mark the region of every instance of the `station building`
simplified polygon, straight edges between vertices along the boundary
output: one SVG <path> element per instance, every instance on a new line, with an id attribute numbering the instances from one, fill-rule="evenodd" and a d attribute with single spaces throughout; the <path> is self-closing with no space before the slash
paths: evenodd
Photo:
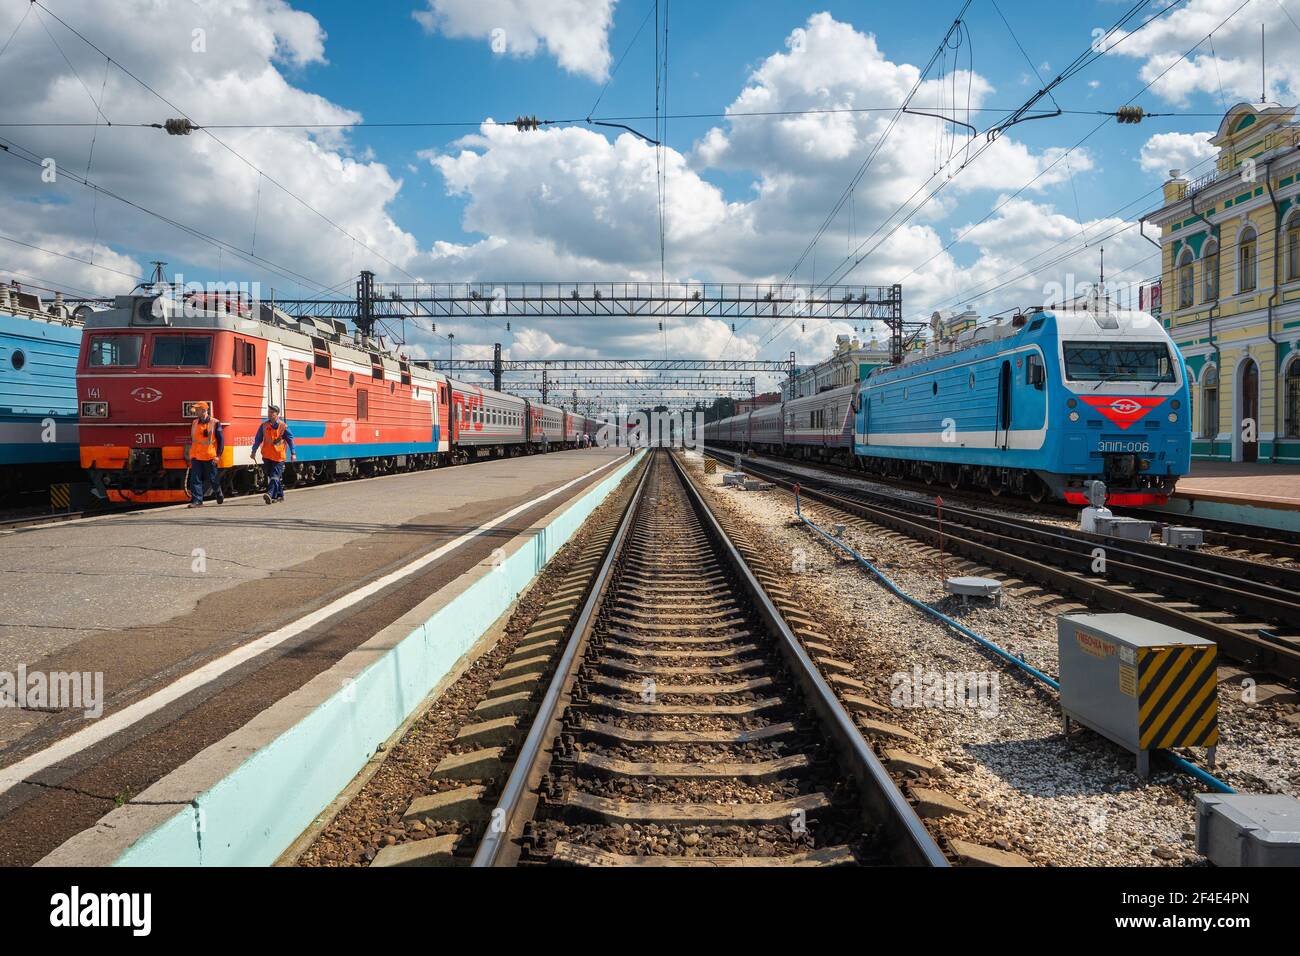
<path id="1" fill-rule="evenodd" d="M 891 363 L 889 345 L 880 343 L 874 338 L 864 345 L 858 338 L 839 334 L 832 357 L 814 365 L 799 367 L 783 387 L 783 401 L 817 394 L 823 391 L 862 380 L 874 368 Z"/>
<path id="2" fill-rule="evenodd" d="M 1213 171 L 1193 180 L 1171 169 L 1161 208 L 1143 218 L 1159 226 L 1162 257 L 1160 317 L 1186 360 L 1192 381 L 1194 458 L 1220 461 L 1300 462 L 1300 128 L 1293 108 L 1269 103 L 1242 103 L 1229 109 L 1210 143 L 1218 149 Z"/>

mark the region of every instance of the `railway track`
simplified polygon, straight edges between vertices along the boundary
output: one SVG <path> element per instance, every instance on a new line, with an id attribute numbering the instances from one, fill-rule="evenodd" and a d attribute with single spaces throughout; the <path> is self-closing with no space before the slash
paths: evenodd
<path id="1" fill-rule="evenodd" d="M 1300 542 L 1293 533 L 1273 528 L 1263 528 L 1193 515 L 1183 516 L 1153 509 L 1114 507 L 1114 514 L 1170 525 L 1190 525 L 1203 529 L 1205 545 L 1227 550 L 1244 559 L 1276 558 L 1295 563 L 1300 569 Z M 1077 520 L 1079 507 L 1048 501 L 1034 502 L 1030 498 L 995 494 L 965 486 L 954 489 L 943 483 L 927 484 L 921 481 L 888 477 L 830 462 L 791 459 L 791 464 L 861 481 L 869 481 L 931 496 L 941 494 L 948 500 L 972 507 L 985 505 L 1040 514 L 1051 518 Z M 714 456 L 730 461 L 737 452 L 727 448 Z"/>
<path id="2" fill-rule="evenodd" d="M 867 744 L 742 557 L 668 452 L 654 453 L 591 586 L 474 856 L 474 865 L 752 865 L 813 866 L 893 863 L 946 865 L 945 857 Z"/>
<path id="3" fill-rule="evenodd" d="M 1117 539 L 944 504 L 941 518 L 934 503 L 904 496 L 846 487 L 832 476 L 822 479 L 751 461 L 744 464 L 745 471 L 788 488 L 798 484 L 805 495 L 890 529 L 1040 583 L 1093 604 L 1129 612 L 1214 640 L 1226 656 L 1292 680 L 1300 680 L 1300 569 L 1207 552 L 1175 550 L 1153 543 Z M 710 451 L 715 458 L 730 460 L 728 454 Z"/>

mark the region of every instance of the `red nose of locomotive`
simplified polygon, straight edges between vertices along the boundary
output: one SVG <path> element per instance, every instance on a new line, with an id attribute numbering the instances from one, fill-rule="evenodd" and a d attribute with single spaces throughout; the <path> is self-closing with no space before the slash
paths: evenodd
<path id="1" fill-rule="evenodd" d="M 220 414 L 219 396 L 221 377 L 215 370 L 220 337 L 211 331 L 128 328 L 90 329 L 84 339 L 78 374 L 78 392 L 82 466 L 110 500 L 180 500 L 179 480 L 187 466 L 186 451 L 202 402 Z"/>

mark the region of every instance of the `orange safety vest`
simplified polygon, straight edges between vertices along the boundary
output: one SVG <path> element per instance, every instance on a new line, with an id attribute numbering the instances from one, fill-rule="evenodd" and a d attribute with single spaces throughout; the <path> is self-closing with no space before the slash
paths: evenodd
<path id="1" fill-rule="evenodd" d="M 216 418 L 210 416 L 206 424 L 195 419 L 191 429 L 191 460 L 200 461 L 209 461 L 217 459 Z"/>
<path id="2" fill-rule="evenodd" d="M 282 435 L 288 429 L 284 421 L 280 420 L 277 424 L 273 424 L 269 421 L 263 422 L 263 443 L 261 448 L 264 459 L 268 461 L 285 462 L 285 451 L 286 443 Z"/>

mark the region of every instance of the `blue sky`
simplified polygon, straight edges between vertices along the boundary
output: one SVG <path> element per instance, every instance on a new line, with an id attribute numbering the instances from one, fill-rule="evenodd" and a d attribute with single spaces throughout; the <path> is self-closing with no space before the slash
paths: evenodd
<path id="1" fill-rule="evenodd" d="M 521 113 L 548 118 L 585 117 L 605 84 L 564 71 L 545 55 L 526 57 L 493 54 L 489 44 L 425 33 L 414 26 L 407 3 L 384 3 L 377 10 L 342 1 L 298 4 L 317 18 L 328 33 L 328 63 L 303 69 L 299 84 L 359 112 L 371 121 L 512 119 Z M 882 2 L 814 3 L 767 0 L 756 3 L 669 3 L 669 93 L 671 113 L 722 113 L 763 58 L 782 47 L 791 31 L 821 10 L 875 33 L 891 60 L 917 64 L 926 62 L 961 3 L 932 3 L 920 28 L 914 5 Z M 1093 29 L 1108 27 L 1128 5 L 1106 2 L 1033 3 L 1003 0 L 1003 11 L 1046 80 L 1088 46 Z M 608 45 L 615 58 L 628 53 L 601 99 L 597 116 L 649 115 L 655 110 L 653 24 L 641 27 L 654 3 L 623 1 L 617 7 Z M 1075 177 L 1083 215 L 1098 216 L 1138 196 L 1134 176 L 1137 154 L 1151 127 L 1109 127 L 1088 142 L 1106 164 Z M 991 105 L 1015 108 L 1041 85 L 993 7 L 984 0 L 968 16 L 978 71 L 997 88 Z M 426 242 L 439 238 L 471 239 L 459 226 L 464 203 L 443 195 L 441 179 L 427 167 L 407 176 L 411 186 L 393 207 L 395 219 Z M 1103 59 L 1062 89 L 1057 99 L 1068 109 L 1111 109 L 1142 88 L 1131 59 Z M 395 170 L 419 163 L 417 152 L 431 147 L 444 149 L 469 130 L 362 130 L 353 137 Z M 1030 123 L 1016 136 L 1032 146 L 1071 145 L 1098 124 L 1095 116 L 1063 116 L 1036 129 Z M 669 123 L 669 144 L 687 150 L 718 120 L 688 119 Z M 731 200 L 749 197 L 754 177 L 739 172 L 710 174 Z M 1193 132 L 1207 127 L 1205 117 L 1159 119 L 1159 130 Z M 1074 214 L 1074 193 L 1066 183 L 1048 193 L 1052 200 Z M 959 207 L 963 212 L 986 211 L 974 197 Z M 1200 97 L 1194 111 L 1212 110 L 1211 98 Z M 383 63 L 401 66 L 376 68 L 380 45 Z M 1142 185 L 1159 184 L 1148 175 Z"/>
<path id="2" fill-rule="evenodd" d="M 189 280 L 242 278 L 291 296 L 342 287 L 363 267 L 385 280 L 658 279 L 655 151 L 622 131 L 558 125 L 533 134 L 483 127 L 339 128 L 358 123 L 507 121 L 522 113 L 553 120 L 586 117 L 608 79 L 598 117 L 653 114 L 655 27 L 650 0 L 386 0 L 370 4 L 276 0 L 44 0 L 0 1 L 0 121 L 69 125 L 0 127 L 3 231 L 0 271 L 61 288 L 120 293 L 157 258 Z M 1049 283 L 1092 280 L 1104 242 L 1109 277 L 1137 282 L 1158 270 L 1154 249 L 1137 234 L 1136 217 L 1156 205 L 1167 168 L 1210 169 L 1213 151 L 1206 143 L 1222 105 L 1259 97 L 1259 23 L 1268 35 L 1270 98 L 1293 100 L 1300 78 L 1299 0 L 1147 0 L 1127 28 L 1157 17 L 1061 86 L 1054 95 L 1064 110 L 1113 110 L 1169 69 L 1136 103 L 1167 115 L 1127 127 L 1111 122 L 1070 153 L 1101 117 L 1073 114 L 1017 125 L 969 167 L 960 166 L 965 134 L 939 120 L 908 116 L 885 141 L 875 162 L 794 278 L 825 282 L 853 248 L 906 210 L 909 220 L 850 275 L 850 282 L 902 283 L 909 315 L 970 304 L 985 314 L 1041 300 Z M 660 1 L 669 26 L 668 94 L 672 114 L 898 106 L 962 3 Z M 890 123 L 891 113 L 671 119 L 662 158 L 668 167 L 667 279 L 781 280 Z M 913 103 L 965 119 L 964 105 L 1017 108 L 1133 6 L 1130 0 L 1053 2 L 973 0 L 962 21 L 960 47 L 948 50 Z M 481 323 L 454 329 L 464 354 L 485 354 L 496 339 L 515 357 L 663 354 L 818 356 L 851 327 L 822 323 L 730 329 L 729 323 L 608 323 L 515 323 L 510 335 Z M 181 138 L 138 127 L 174 115 L 162 96 L 204 125 L 231 127 Z M 60 18 L 149 85 L 150 93 L 69 32 Z M 446 340 L 416 333 L 413 351 L 439 352 Z M 942 183 L 936 199 L 922 207 L 903 200 Z M 40 178 L 41 158 L 58 160 L 57 182 Z M 992 109 L 970 115 L 982 129 L 1000 114 Z M 316 129 L 270 128 L 283 123 L 321 124 Z M 106 115 L 115 126 L 81 126 Z"/>

